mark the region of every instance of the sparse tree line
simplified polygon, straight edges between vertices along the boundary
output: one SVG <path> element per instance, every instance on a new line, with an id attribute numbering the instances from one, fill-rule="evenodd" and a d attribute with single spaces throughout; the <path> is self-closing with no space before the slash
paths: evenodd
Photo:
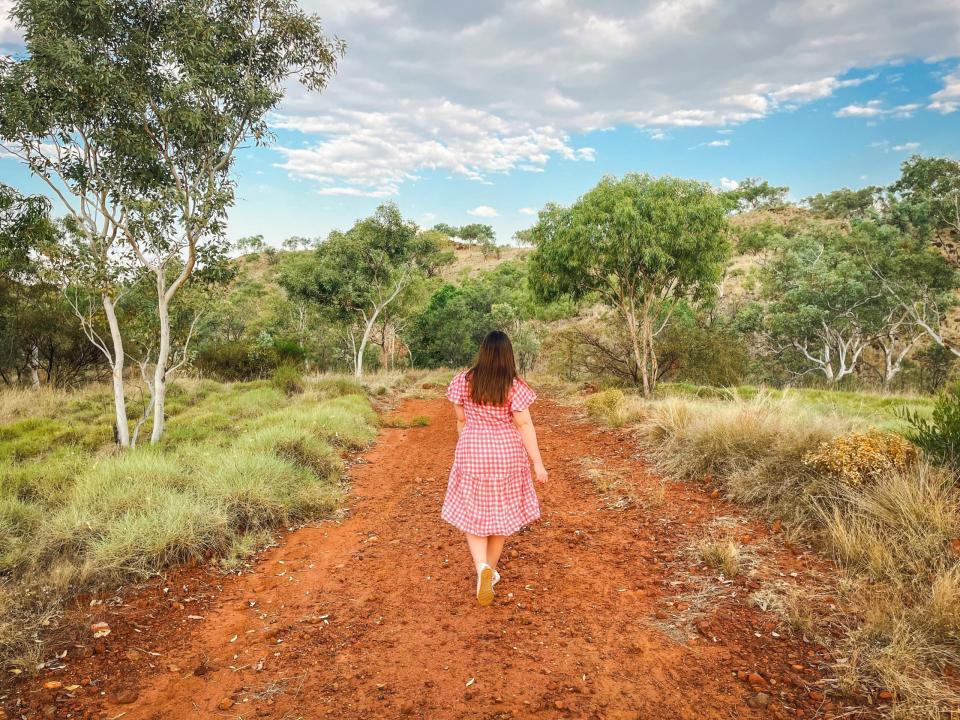
<path id="1" fill-rule="evenodd" d="M 633 173 L 604 179 L 568 207 L 548 203 L 533 226 L 514 235 L 529 255 L 483 272 L 452 276 L 457 247 L 478 247 L 486 258 L 500 253 L 490 225 L 418 227 L 389 202 L 347 229 L 322 238 L 289 237 L 278 250 L 257 235 L 228 244 L 224 225 L 234 197 L 233 163 L 238 147 L 271 140 L 266 120 L 291 77 L 318 91 L 328 82 L 345 47 L 291 0 L 105 4 L 90 7 L 22 0 L 14 8 L 28 45 L 24 56 L 0 58 L 0 146 L 47 186 L 47 197 L 30 196 L 0 185 L 0 381 L 10 385 L 72 385 L 92 378 L 112 382 L 117 443 L 132 447 L 147 433 L 155 444 L 164 433 L 166 386 L 186 366 L 224 378 L 262 377 L 283 364 L 319 370 L 348 368 L 359 378 L 366 369 L 467 364 L 482 334 L 498 326 L 512 332 L 523 372 L 550 366 L 567 375 L 607 375 L 651 393 L 664 378 L 703 383 L 841 381 L 870 378 L 887 387 L 920 365 L 930 387 L 945 380 L 957 355 L 948 322 L 956 297 L 960 244 L 960 164 L 953 159 L 913 157 L 893 185 L 819 194 L 794 207 L 786 189 L 755 178 L 724 192 L 698 181 Z M 127 407 L 130 380 L 139 381 L 143 397 Z"/>
<path id="2" fill-rule="evenodd" d="M 559 368 L 584 375 L 606 375 L 651 391 L 659 379 L 670 379 L 709 384 L 818 382 L 830 386 L 849 381 L 890 388 L 908 374 L 913 388 L 934 391 L 948 379 L 960 350 L 954 343 L 960 328 L 951 330 L 950 316 L 957 303 L 960 220 L 960 164 L 954 159 L 916 156 L 903 163 L 899 179 L 890 186 L 840 190 L 808 198 L 798 206 L 786 201 L 788 189 L 751 178 L 732 190 L 717 193 L 684 181 L 634 176 L 604 181 L 569 208 L 546 207 L 532 233 L 536 247 L 532 261 L 543 294 L 571 293 L 599 300 L 613 315 L 572 324 L 551 339 Z M 685 212 L 689 217 L 670 227 Z"/>

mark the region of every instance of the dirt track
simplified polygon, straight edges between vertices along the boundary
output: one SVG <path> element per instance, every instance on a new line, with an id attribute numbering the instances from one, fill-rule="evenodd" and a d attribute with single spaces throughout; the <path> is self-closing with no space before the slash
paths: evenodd
<path id="1" fill-rule="evenodd" d="M 259 558 L 252 572 L 226 578 L 197 567 L 93 609 L 93 620 L 107 621 L 113 632 L 98 642 L 86 637 L 70 648 L 63 670 L 23 682 L 5 702 L 10 716 L 144 719 L 213 718 L 580 718 L 671 718 L 830 717 L 840 710 L 823 701 L 822 651 L 779 633 L 775 617 L 752 606 L 748 594 L 766 580 L 802 582 L 818 567 L 817 560 L 785 547 L 762 523 L 742 520 L 734 507 L 710 496 L 710 489 L 661 482 L 647 475 L 627 436 L 584 423 L 569 410 L 544 399 L 533 408 L 551 481 L 540 489 L 543 520 L 508 541 L 494 606 L 482 610 L 473 599 L 474 576 L 464 542 L 438 515 L 455 438 L 451 408 L 441 399 L 407 401 L 398 411 L 402 417 L 429 416 L 428 428 L 384 429 L 377 443 L 352 470 L 351 513 L 341 522 L 296 530 Z M 758 563 L 755 570 L 726 583 L 688 551 L 712 522 L 748 544 Z M 591 467 L 621 479 L 619 494 L 635 501 L 624 508 L 598 494 L 585 472 Z M 769 696 L 768 708 L 753 709 L 758 692 Z M 43 690 L 44 680 L 80 688 Z"/>

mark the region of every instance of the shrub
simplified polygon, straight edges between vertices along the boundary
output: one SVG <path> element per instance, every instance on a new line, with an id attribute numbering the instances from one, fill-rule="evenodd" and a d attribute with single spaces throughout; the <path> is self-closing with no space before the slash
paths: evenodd
<path id="1" fill-rule="evenodd" d="M 289 397 L 302 393 L 304 390 L 304 385 L 303 378 L 300 372 L 293 367 L 289 366 L 281 366 L 274 371 L 272 378 L 272 385 Z"/>
<path id="2" fill-rule="evenodd" d="M 950 465 L 960 471 L 960 384 L 955 384 L 939 396 L 935 404 L 930 418 L 925 418 L 914 412 L 906 412 L 902 415 L 911 427 L 906 434 L 909 439 L 936 460 Z"/>
<path id="3" fill-rule="evenodd" d="M 617 410 L 624 401 L 625 397 L 623 391 L 618 389 L 608 389 L 588 396 L 585 402 L 588 414 L 596 418 L 608 421 L 613 419 Z"/>
<path id="4" fill-rule="evenodd" d="M 852 432 L 825 441 L 814 451 L 809 452 L 802 457 L 804 464 L 848 484 L 859 485 L 875 480 L 888 471 L 904 471 L 918 459 L 919 453 L 917 447 L 901 436 L 872 428 L 864 432 Z"/>
<path id="5" fill-rule="evenodd" d="M 276 353 L 272 347 L 265 347 L 244 341 L 236 341 L 208 347 L 202 349 L 196 361 L 196 366 L 203 371 L 225 380 L 248 380 L 264 376 L 277 366 L 278 362 Z"/>

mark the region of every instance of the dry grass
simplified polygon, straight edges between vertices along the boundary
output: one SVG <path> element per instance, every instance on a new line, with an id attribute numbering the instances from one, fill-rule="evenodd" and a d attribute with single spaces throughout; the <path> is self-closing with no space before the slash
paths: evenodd
<path id="1" fill-rule="evenodd" d="M 857 590 L 847 594 L 844 613 L 827 612 L 810 600 L 809 589 L 769 588 L 753 596 L 754 602 L 778 613 L 788 628 L 807 637 L 830 641 L 829 624 L 844 623 L 844 639 L 834 643 L 838 677 L 846 690 L 869 694 L 884 690 L 894 694 L 889 716 L 933 720 L 960 709 L 960 693 L 947 668 L 960 668 L 960 564 L 952 549 L 960 535 L 960 499 L 952 472 L 919 460 L 915 450 L 897 436 L 869 430 L 869 424 L 857 414 L 816 411 L 791 396 L 760 393 L 747 399 L 732 393 L 722 399 L 675 397 L 651 401 L 609 393 L 588 405 L 588 412 L 614 426 L 630 425 L 657 470 L 669 478 L 701 481 L 707 477 L 723 485 L 727 497 L 755 507 L 768 518 L 782 520 L 785 530 L 815 543 L 848 573 L 842 582 Z M 696 545 L 700 558 L 728 576 L 743 569 L 742 549 L 727 537 L 712 535 Z"/>
<path id="2" fill-rule="evenodd" d="M 617 510 L 621 510 L 636 504 L 638 499 L 634 486 L 622 473 L 605 467 L 603 459 L 599 458 L 585 457 L 580 460 L 583 470 L 583 475 L 592 485 L 596 493 L 602 497 L 606 508 Z"/>
<path id="3" fill-rule="evenodd" d="M 698 544 L 697 548 L 700 559 L 709 566 L 719 571 L 725 578 L 730 579 L 735 577 L 741 572 L 741 553 L 742 545 L 730 539 L 722 539 L 708 538 L 703 540 Z"/>

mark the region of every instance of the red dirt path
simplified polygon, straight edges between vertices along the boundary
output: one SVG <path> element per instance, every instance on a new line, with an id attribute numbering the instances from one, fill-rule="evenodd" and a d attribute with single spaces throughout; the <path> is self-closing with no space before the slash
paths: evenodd
<path id="1" fill-rule="evenodd" d="M 508 540 L 494 605 L 479 609 L 472 594 L 475 580 L 461 535 L 438 517 L 455 438 L 451 409 L 444 400 L 406 401 L 398 411 L 402 417 L 429 416 L 429 427 L 383 430 L 377 443 L 351 471 L 350 513 L 342 520 L 290 532 L 241 576 L 223 576 L 202 568 L 184 570 L 84 612 L 109 623 L 112 633 L 98 642 L 86 637 L 70 648 L 62 670 L 20 682 L 3 701 L 10 717 L 162 719 L 197 718 L 513 718 L 677 718 L 830 717 L 841 711 L 821 695 L 827 688 L 818 668 L 827 661 L 823 650 L 776 634 L 777 618 L 750 605 L 749 592 L 768 580 L 804 583 L 824 565 L 797 549 L 789 549 L 760 522 L 743 520 L 736 508 L 691 485 L 671 484 L 658 496 L 659 480 L 647 474 L 628 435 L 587 424 L 571 410 L 545 399 L 534 408 L 550 480 L 540 491 L 543 514 L 540 523 Z M 726 584 L 687 550 L 718 517 L 755 551 L 760 569 Z M 583 458 L 601 459 L 603 469 L 625 477 L 639 503 L 612 510 L 585 475 Z M 758 691 L 770 696 L 767 709 L 752 709 Z M 42 683 L 52 680 L 76 689 L 45 690 Z M 759 673 L 753 687 L 738 674 Z"/>

